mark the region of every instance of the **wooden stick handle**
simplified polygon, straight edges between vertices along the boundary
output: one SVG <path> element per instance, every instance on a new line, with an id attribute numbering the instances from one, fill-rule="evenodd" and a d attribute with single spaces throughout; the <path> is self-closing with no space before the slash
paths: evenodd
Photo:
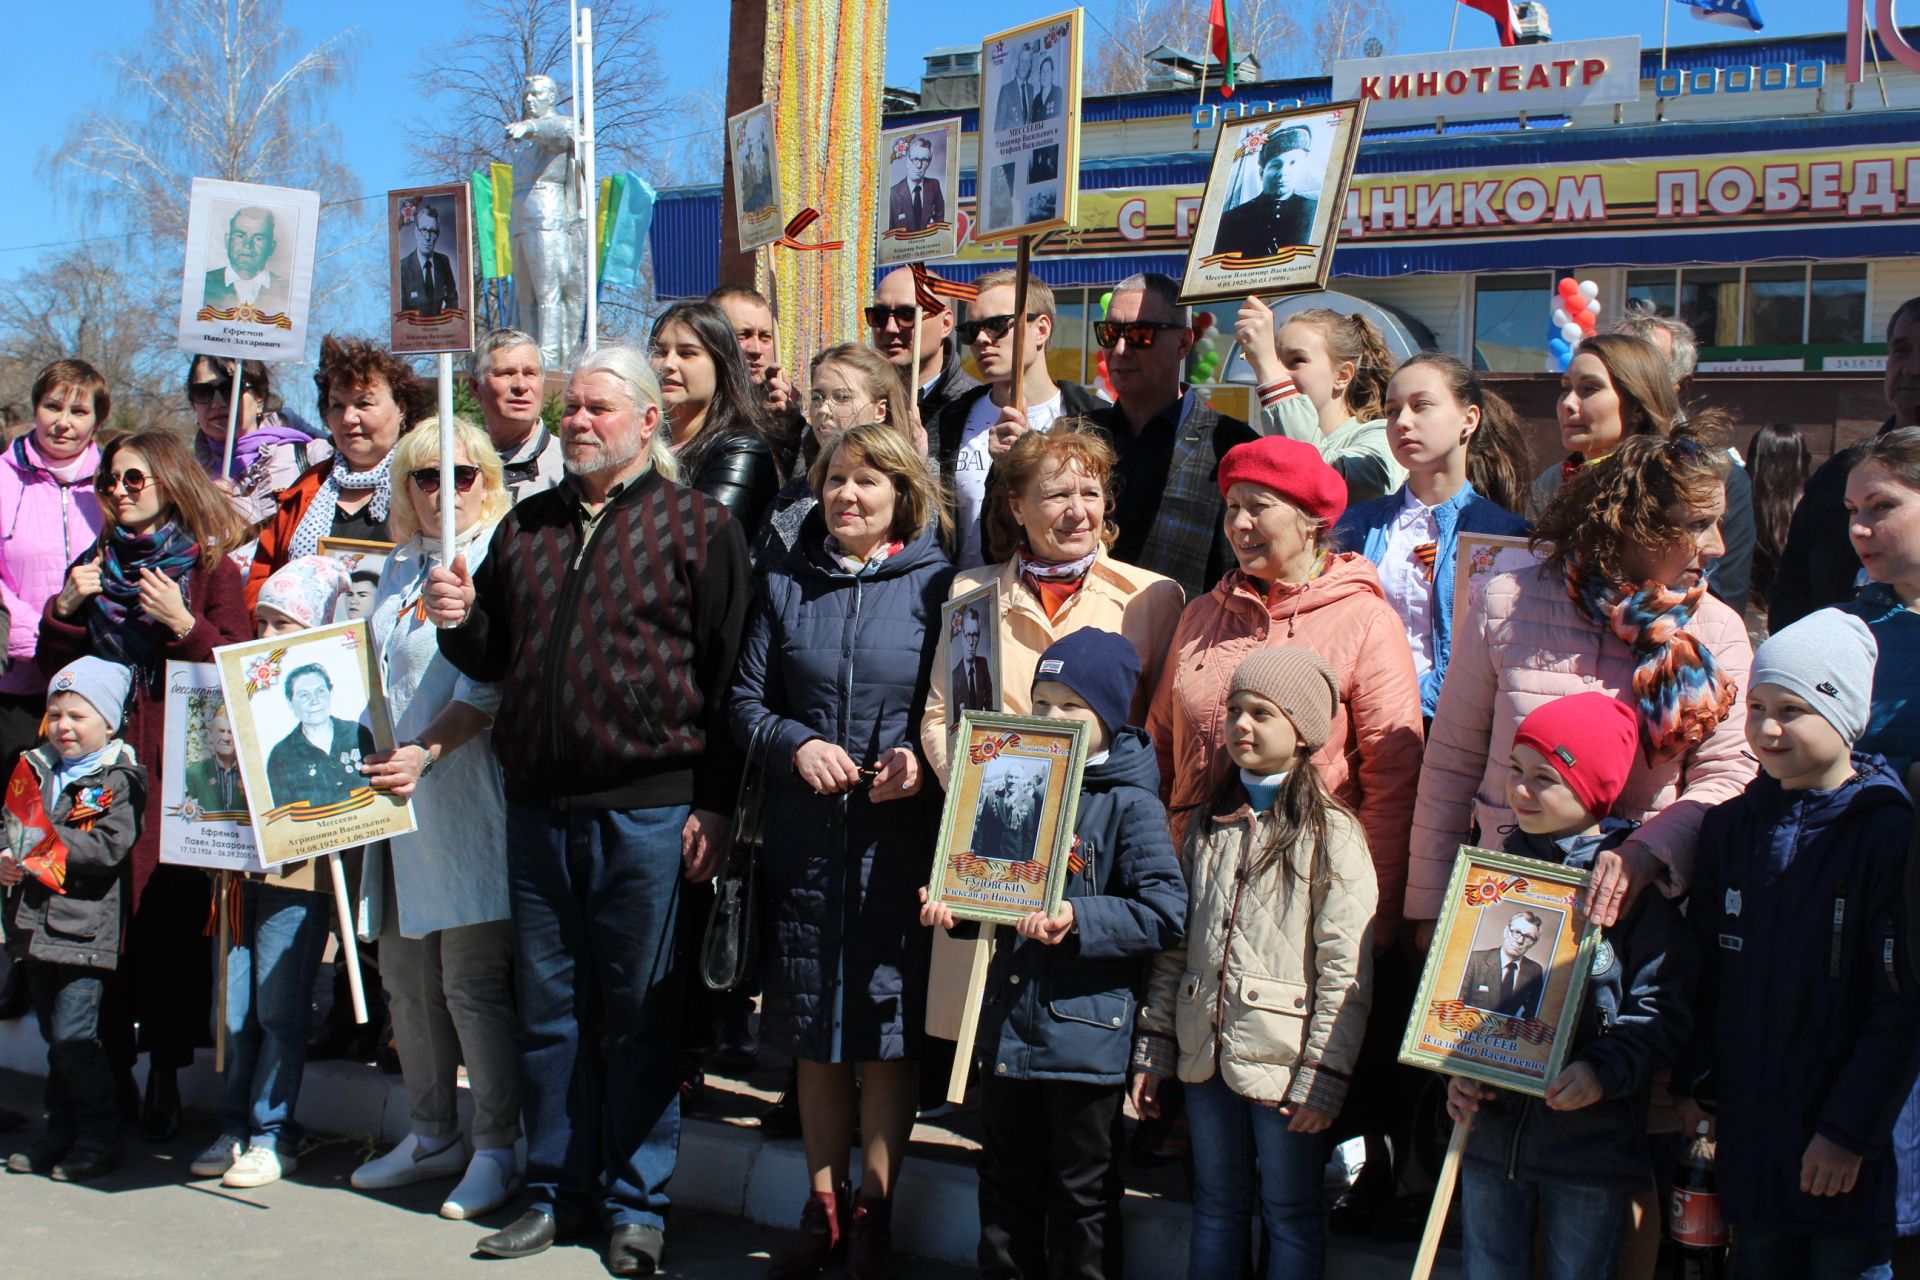
<path id="1" fill-rule="evenodd" d="M 946 1096 L 948 1102 L 961 1104 L 965 1098 L 987 975 L 993 951 L 996 925 L 982 924 L 971 956 L 968 979 L 953 1066 Z"/>
<path id="2" fill-rule="evenodd" d="M 1013 335 L 1010 355 L 1013 380 L 1012 406 L 1023 413 L 1027 407 L 1024 368 L 1026 337 L 1026 319 L 1031 241 L 1030 237 L 1020 236 L 1017 242 Z"/>
<path id="3" fill-rule="evenodd" d="M 1470 1123 L 1456 1124 L 1437 1178 L 1430 1208 L 1412 1273 L 1412 1280 L 1429 1280 L 1437 1257 L 1454 1194 L 1464 1150 L 1471 1127 Z"/>
<path id="4" fill-rule="evenodd" d="M 355 932 L 344 867 L 336 854 L 325 854 L 329 864 L 338 917 L 340 941 L 342 945 L 356 1024 L 366 1024 L 369 1020 L 363 981 L 357 954 L 357 937 Z"/>
<path id="5" fill-rule="evenodd" d="M 218 952 L 217 975 L 217 1007 L 215 1057 L 214 1065 L 216 1072 L 225 1073 L 227 1030 L 229 953 L 231 945 L 231 930 L 229 912 L 232 872 L 220 871 L 216 873 L 216 901 Z"/>

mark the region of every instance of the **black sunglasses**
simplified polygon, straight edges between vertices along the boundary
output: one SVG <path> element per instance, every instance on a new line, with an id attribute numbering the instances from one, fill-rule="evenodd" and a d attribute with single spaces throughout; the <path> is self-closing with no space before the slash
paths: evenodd
<path id="1" fill-rule="evenodd" d="M 137 469 L 130 468 L 122 472 L 110 474 L 104 471 L 97 473 L 94 486 L 97 493 L 104 496 L 112 493 L 116 487 L 123 486 L 129 496 L 137 498 L 152 480 L 150 476 Z"/>
<path id="2" fill-rule="evenodd" d="M 872 305 L 864 308 L 864 315 L 870 327 L 876 330 L 886 329 L 887 322 L 891 320 L 902 328 L 911 328 L 914 318 L 916 308 L 905 305 L 886 306 L 880 305 Z"/>
<path id="3" fill-rule="evenodd" d="M 1011 329 L 1015 316 L 1011 313 L 999 315 L 970 319 L 957 325 L 956 331 L 962 344 L 972 344 L 984 330 L 995 341 L 1005 337 Z M 1030 322 L 1038 318 L 1038 313 L 1028 312 L 1025 318 Z"/>
<path id="4" fill-rule="evenodd" d="M 440 491 L 441 471 L 436 467 L 418 469 L 410 472 L 409 477 L 422 493 L 431 495 Z M 453 469 L 455 489 L 461 493 L 469 492 L 476 483 L 481 470 L 475 465 L 456 465 Z"/>
<path id="5" fill-rule="evenodd" d="M 210 380 L 206 381 L 189 382 L 187 390 L 189 402 L 194 405 L 207 405 L 218 401 L 226 401 L 230 393 L 230 382 L 226 380 Z"/>
<path id="6" fill-rule="evenodd" d="M 1168 322 L 1123 322 L 1101 321 L 1095 323 L 1094 330 L 1099 346 L 1104 349 L 1113 349 L 1123 336 L 1130 347 L 1144 349 L 1152 347 L 1160 331 L 1186 329 L 1191 326 Z"/>

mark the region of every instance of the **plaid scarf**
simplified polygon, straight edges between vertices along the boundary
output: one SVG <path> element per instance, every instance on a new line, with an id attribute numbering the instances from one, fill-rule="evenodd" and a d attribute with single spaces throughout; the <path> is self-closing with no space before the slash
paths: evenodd
<path id="1" fill-rule="evenodd" d="M 116 524 L 95 550 L 82 557 L 82 563 L 99 556 L 102 589 L 85 617 L 93 654 L 129 666 L 145 684 L 158 679 L 161 664 L 153 659 L 168 638 L 163 627 L 140 611 L 140 573 L 151 569 L 179 583 L 184 603 L 187 599 L 189 575 L 201 556 L 199 544 L 183 526 L 172 520 L 145 535 L 134 535 Z"/>
<path id="2" fill-rule="evenodd" d="M 1705 580 L 1684 594 L 1650 581 L 1631 591 L 1605 584 L 1575 563 L 1568 570 L 1567 589 L 1575 607 L 1633 648 L 1636 661 L 1631 687 L 1640 716 L 1642 739 L 1650 760 L 1657 762 L 1675 758 L 1703 742 L 1732 711 L 1738 692 L 1732 679 L 1719 668 L 1711 652 L 1684 629 L 1707 591 Z"/>

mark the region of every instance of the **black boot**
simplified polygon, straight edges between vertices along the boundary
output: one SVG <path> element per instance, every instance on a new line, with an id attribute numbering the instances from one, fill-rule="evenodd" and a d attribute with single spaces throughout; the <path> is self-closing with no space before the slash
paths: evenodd
<path id="1" fill-rule="evenodd" d="M 106 1142 L 95 1140 L 78 1144 L 51 1169 L 51 1178 L 56 1181 L 79 1183 L 94 1180 L 116 1170 L 124 1162 L 124 1149 L 118 1141 Z"/>
<path id="2" fill-rule="evenodd" d="M 181 1104 L 176 1069 L 151 1064 L 142 1109 L 142 1137 L 149 1143 L 165 1143 L 177 1136 L 181 1127 Z"/>

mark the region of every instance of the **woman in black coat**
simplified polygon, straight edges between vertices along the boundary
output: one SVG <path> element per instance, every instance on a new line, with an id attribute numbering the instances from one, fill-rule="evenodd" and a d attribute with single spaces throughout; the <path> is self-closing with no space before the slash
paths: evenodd
<path id="1" fill-rule="evenodd" d="M 779 472 L 768 440 L 759 398 L 752 386 L 738 340 L 724 312 L 711 303 L 677 303 L 662 314 L 651 331 L 650 358 L 660 385 L 679 469 L 679 482 L 719 501 L 740 524 L 750 542 L 780 485 Z"/>
<path id="2" fill-rule="evenodd" d="M 768 914 L 760 1043 L 799 1060 L 799 1109 L 812 1186 L 799 1237 L 770 1269 L 771 1280 L 801 1280 L 816 1274 L 845 1234 L 851 1237 L 847 1273 L 856 1280 L 888 1274 L 890 1249 L 889 1204 L 916 1111 L 917 1081 L 908 1048 L 923 1023 L 927 936 L 918 926 L 917 889 L 925 880 L 934 791 L 921 791 L 927 768 L 915 745 L 940 615 L 953 573 L 940 544 L 945 509 L 934 478 L 904 431 L 891 423 L 854 425 L 810 469 L 819 506 L 809 515 L 794 550 L 767 575 L 752 617 L 732 690 L 732 728 L 743 749 L 762 731 L 768 780 L 764 873 Z M 864 1170 L 859 1205 L 846 1204 L 857 1063 Z"/>

